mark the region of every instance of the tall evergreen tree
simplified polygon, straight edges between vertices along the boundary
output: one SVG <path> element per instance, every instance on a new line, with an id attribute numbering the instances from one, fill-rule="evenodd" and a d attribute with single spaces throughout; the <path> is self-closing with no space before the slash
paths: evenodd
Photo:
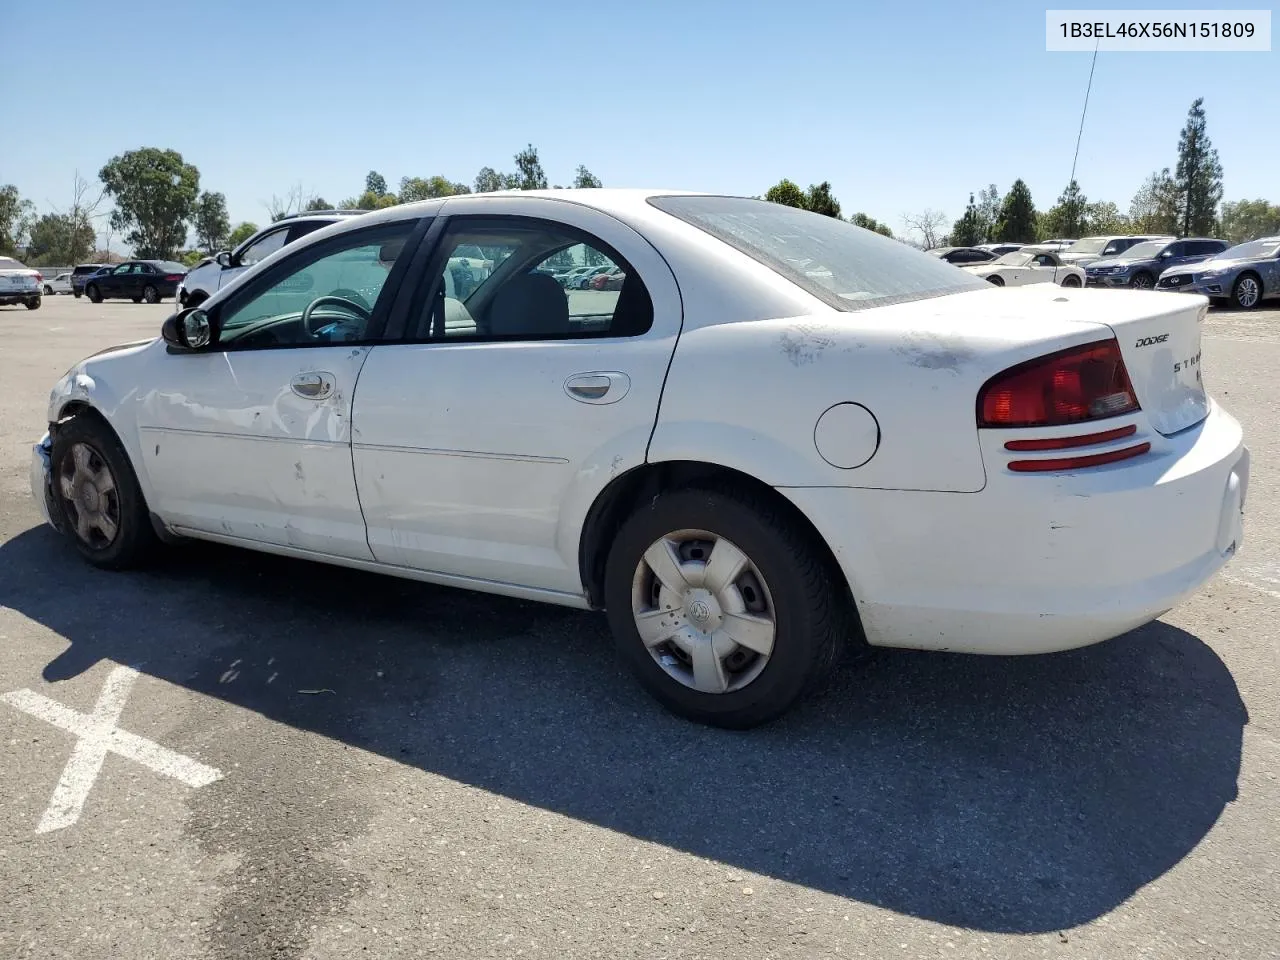
<path id="1" fill-rule="evenodd" d="M 1182 236 L 1210 234 L 1214 231 L 1218 206 L 1223 196 L 1222 169 L 1217 153 L 1207 134 L 1207 126 L 1202 97 L 1196 99 L 1189 110 L 1186 123 L 1180 135 L 1175 180 L 1177 187 Z"/>
<path id="2" fill-rule="evenodd" d="M 970 193 L 969 202 L 962 217 L 954 223 L 950 236 L 950 244 L 956 246 L 971 246 L 984 242 L 985 229 L 979 209 L 975 202 L 974 194 Z"/>
<path id="3" fill-rule="evenodd" d="M 1019 178 L 1014 183 L 1004 198 L 997 221 L 995 233 L 996 240 L 1009 243 L 1033 243 L 1036 238 L 1037 214 L 1029 188 L 1023 180 Z"/>
<path id="4" fill-rule="evenodd" d="M 1179 196 L 1177 186 L 1167 167 L 1149 175 L 1131 201 L 1129 216 L 1132 229 L 1139 233 L 1165 235 L 1175 235 L 1179 229 Z"/>

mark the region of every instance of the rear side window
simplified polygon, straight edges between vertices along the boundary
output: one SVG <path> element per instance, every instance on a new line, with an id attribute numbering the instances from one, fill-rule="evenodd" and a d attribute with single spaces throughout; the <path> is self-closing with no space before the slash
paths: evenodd
<path id="1" fill-rule="evenodd" d="M 761 263 L 836 309 L 848 311 L 990 287 L 986 280 L 958 270 L 944 260 L 837 219 L 767 201 L 715 196 L 669 196 L 649 198 L 649 204 L 710 234 Z"/>

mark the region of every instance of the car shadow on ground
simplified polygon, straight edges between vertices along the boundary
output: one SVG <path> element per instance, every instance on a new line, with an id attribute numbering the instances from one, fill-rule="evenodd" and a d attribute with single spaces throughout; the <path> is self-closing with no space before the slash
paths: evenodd
<path id="1" fill-rule="evenodd" d="M 149 573 L 109 574 L 89 568 L 47 527 L 24 532 L 0 548 L 0 603 L 57 632 L 69 645 L 44 670 L 45 681 L 66 681 L 104 660 L 137 665 L 146 673 L 268 717 L 512 799 L 754 872 L 933 921 L 990 931 L 1032 933 L 1070 928 L 1112 910 L 1191 852 L 1235 795 L 1246 711 L 1230 673 L 1212 649 L 1188 633 L 1159 622 L 1105 645 L 1053 656 L 1011 659 L 886 652 L 844 670 L 828 692 L 772 726 L 741 734 L 700 728 L 669 716 L 649 700 L 616 665 L 602 616 L 215 547 L 196 546 L 166 552 Z M 334 695 L 301 696 L 302 689 L 329 689 Z"/>

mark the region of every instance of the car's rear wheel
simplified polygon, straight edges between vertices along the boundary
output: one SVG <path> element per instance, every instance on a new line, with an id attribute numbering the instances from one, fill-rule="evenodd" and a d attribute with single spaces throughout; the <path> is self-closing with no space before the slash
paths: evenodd
<path id="1" fill-rule="evenodd" d="M 998 275 L 992 275 L 986 278 L 990 283 L 1001 288 L 1005 285 L 1003 278 Z"/>
<path id="2" fill-rule="evenodd" d="M 1060 285 L 1065 288 L 1077 288 L 1081 287 L 1081 281 L 1077 276 L 1069 275 L 1064 277 Z"/>
<path id="3" fill-rule="evenodd" d="M 1132 277 L 1128 285 L 1134 289 L 1148 290 L 1154 288 L 1154 279 L 1150 273 L 1142 272 Z"/>
<path id="4" fill-rule="evenodd" d="M 96 413 L 84 412 L 61 424 L 55 432 L 51 453 L 53 498 L 62 522 L 60 526 L 84 558 L 94 565 L 109 569 L 124 569 L 139 564 L 158 542 L 137 478 L 122 444 L 104 420 Z"/>
<path id="5" fill-rule="evenodd" d="M 47 296 L 53 296 L 54 292 L 51 286 L 46 283 L 43 287 L 43 294 Z"/>
<path id="6" fill-rule="evenodd" d="M 142 294 L 142 298 L 146 303 L 151 304 L 159 303 L 160 299 L 157 288 L 151 285 L 147 285 L 144 289 Z"/>
<path id="7" fill-rule="evenodd" d="M 25 305 L 28 310 L 36 310 L 40 308 L 42 301 L 40 297 L 34 297 L 25 301 Z"/>
<path id="8" fill-rule="evenodd" d="M 96 284 L 91 284 L 86 287 L 86 294 L 93 303 L 98 303 L 102 302 L 102 296 L 100 290 Z"/>
<path id="9" fill-rule="evenodd" d="M 1261 300 L 1262 287 L 1259 277 L 1252 273 L 1243 273 L 1237 279 L 1232 289 L 1231 301 L 1232 305 L 1238 308 L 1247 310 L 1256 308 Z"/>
<path id="10" fill-rule="evenodd" d="M 622 657 L 651 694 L 673 712 L 694 721 L 727 728 L 749 728 L 776 718 L 829 677 L 853 625 L 847 588 L 825 552 L 776 505 L 757 495 L 686 489 L 662 495 L 641 507 L 623 523 L 610 548 L 605 575 L 605 604 L 610 625 Z"/>

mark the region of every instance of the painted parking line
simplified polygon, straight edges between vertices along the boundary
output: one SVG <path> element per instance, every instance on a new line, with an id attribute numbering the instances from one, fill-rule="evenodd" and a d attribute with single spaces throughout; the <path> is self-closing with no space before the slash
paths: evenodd
<path id="1" fill-rule="evenodd" d="M 111 672 L 91 713 L 83 714 L 27 688 L 1 695 L 0 700 L 19 710 L 75 735 L 77 740 L 47 808 L 36 828 L 38 834 L 70 827 L 77 822 L 108 753 L 115 753 L 195 789 L 223 778 L 220 771 L 139 736 L 120 729 L 117 724 L 139 672 L 128 667 L 118 665 Z"/>

